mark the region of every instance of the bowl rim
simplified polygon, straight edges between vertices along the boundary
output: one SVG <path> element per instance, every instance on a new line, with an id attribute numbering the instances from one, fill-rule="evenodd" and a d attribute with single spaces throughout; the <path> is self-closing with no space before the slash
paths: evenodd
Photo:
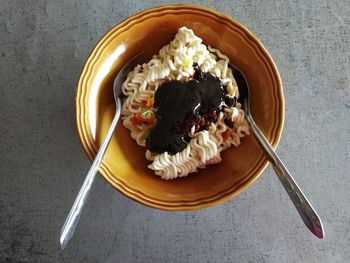
<path id="1" fill-rule="evenodd" d="M 195 11 L 199 11 L 213 15 L 219 19 L 224 20 L 230 24 L 238 28 L 249 38 L 254 42 L 259 50 L 270 64 L 272 71 L 272 75 L 276 78 L 278 90 L 277 95 L 280 99 L 279 118 L 273 142 L 269 141 L 274 150 L 276 149 L 280 141 L 284 125 L 285 111 L 285 105 L 282 81 L 276 65 L 268 51 L 257 37 L 246 27 L 236 20 L 213 9 L 197 5 L 187 4 L 177 4 L 173 5 L 162 5 L 143 10 L 133 15 L 128 17 L 107 31 L 99 40 L 89 55 L 85 62 L 80 75 L 76 93 L 76 115 L 77 129 L 81 144 L 90 161 L 94 159 L 98 150 L 94 144 L 89 139 L 89 132 L 85 131 L 81 104 L 84 97 L 82 95 L 84 79 L 87 77 L 91 64 L 96 59 L 96 55 L 111 35 L 125 27 L 130 23 L 136 20 L 142 20 L 145 15 L 157 12 L 182 10 Z M 133 189 L 116 178 L 109 175 L 113 174 L 106 165 L 102 161 L 99 171 L 104 179 L 114 188 L 135 201 L 152 208 L 170 211 L 181 211 L 196 210 L 210 207 L 219 204 L 232 198 L 240 193 L 253 183 L 262 173 L 266 169 L 268 162 L 267 158 L 262 158 L 262 160 L 255 165 L 255 171 L 252 172 L 253 175 L 242 181 L 238 186 L 219 193 L 214 196 L 189 202 L 190 201 L 167 202 L 153 198 Z"/>

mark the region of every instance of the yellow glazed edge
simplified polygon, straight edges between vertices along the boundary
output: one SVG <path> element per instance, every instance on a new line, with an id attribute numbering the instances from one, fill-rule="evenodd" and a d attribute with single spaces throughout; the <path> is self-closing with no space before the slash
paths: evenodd
<path id="1" fill-rule="evenodd" d="M 236 25 L 252 39 L 256 42 L 258 47 L 272 66 L 273 74 L 277 81 L 277 86 L 280 87 L 278 91 L 278 95 L 281 99 L 279 120 L 280 124 L 277 130 L 277 141 L 271 146 L 276 150 L 281 137 L 284 124 L 284 116 L 285 106 L 282 82 L 277 68 L 271 56 L 261 42 L 257 39 L 253 33 L 239 22 L 234 19 L 209 8 L 200 6 L 187 5 L 176 5 L 160 6 L 147 9 L 127 18 L 111 29 L 100 39 L 89 56 L 85 63 L 79 79 L 76 98 L 76 116 L 78 132 L 81 143 L 89 159 L 93 160 L 97 151 L 87 138 L 81 119 L 80 99 L 82 91 L 82 84 L 91 63 L 96 58 L 95 56 L 98 51 L 111 34 L 120 29 L 135 19 L 150 13 L 158 12 L 168 10 L 182 10 L 180 9 L 194 10 L 207 12 Z M 163 210 L 174 211 L 196 210 L 209 207 L 223 202 L 237 195 L 254 182 L 264 170 L 268 164 L 268 160 L 264 159 L 255 165 L 259 167 L 252 177 L 245 181 L 237 188 L 213 197 L 191 202 L 181 203 L 174 203 L 168 204 L 165 202 L 156 201 L 147 196 L 142 196 L 132 189 L 118 181 L 113 179 L 109 176 L 110 172 L 106 166 L 102 163 L 99 171 L 100 171 L 104 179 L 116 189 L 133 200 L 150 207 Z"/>

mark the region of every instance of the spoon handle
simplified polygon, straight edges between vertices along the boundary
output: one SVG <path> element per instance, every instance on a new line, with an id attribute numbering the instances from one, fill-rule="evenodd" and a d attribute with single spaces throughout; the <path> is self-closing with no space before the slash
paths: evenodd
<path id="1" fill-rule="evenodd" d="M 112 122 L 109 128 L 105 138 L 96 156 L 94 161 L 91 166 L 89 171 L 71 209 L 62 228 L 61 233 L 60 240 L 61 248 L 64 249 L 66 245 L 73 235 L 79 219 L 83 208 L 85 204 L 95 178 L 104 155 L 111 139 L 118 122 L 120 116 L 121 108 L 121 103 L 119 98 L 117 98 L 116 108 L 116 112 Z"/>
<path id="2" fill-rule="evenodd" d="M 291 175 L 282 162 L 278 156 L 274 151 L 254 121 L 251 115 L 247 114 L 246 118 L 252 132 L 258 143 L 272 165 L 281 182 L 295 206 L 297 210 L 305 224 L 314 235 L 321 239 L 324 237 L 324 231 L 323 226 L 321 220 Z"/>

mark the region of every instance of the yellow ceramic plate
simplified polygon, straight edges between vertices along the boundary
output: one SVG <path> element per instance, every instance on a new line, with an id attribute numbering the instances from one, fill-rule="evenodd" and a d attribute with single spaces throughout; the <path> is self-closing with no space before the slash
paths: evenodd
<path id="1" fill-rule="evenodd" d="M 115 109 L 112 88 L 113 80 L 123 65 L 140 51 L 144 51 L 148 57 L 157 53 L 162 46 L 168 44 L 174 37 L 179 27 L 185 26 L 193 30 L 197 36 L 203 39 L 205 44 L 219 49 L 230 58 L 231 62 L 239 67 L 246 76 L 250 86 L 252 115 L 273 147 L 277 146 L 281 135 L 284 119 L 284 104 L 282 84 L 276 67 L 268 52 L 257 38 L 245 27 L 233 19 L 211 9 L 190 5 L 174 5 L 149 9 L 128 18 L 113 28 L 99 41 L 87 60 L 81 74 L 78 86 L 76 103 L 78 132 L 83 146 L 89 158 L 93 159 L 104 137 L 114 115 Z M 243 139 L 241 146 L 224 151 L 222 163 L 211 166 L 185 178 L 168 181 L 162 180 L 147 168 L 148 162 L 145 158 L 145 148 L 139 147 L 131 137 L 128 130 L 119 123 L 99 171 L 108 183 L 127 196 L 147 206 L 167 210 L 192 210 L 208 207 L 224 201 L 236 195 L 256 180 L 267 165 L 267 161 L 251 135 Z"/>

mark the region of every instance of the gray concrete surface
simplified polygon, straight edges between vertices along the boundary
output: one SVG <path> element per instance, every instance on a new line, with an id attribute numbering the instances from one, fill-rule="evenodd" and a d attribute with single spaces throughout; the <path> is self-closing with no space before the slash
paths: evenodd
<path id="1" fill-rule="evenodd" d="M 59 249 L 59 232 L 90 164 L 83 151 L 76 134 L 74 98 L 77 80 L 84 61 L 97 40 L 111 27 L 135 12 L 153 6 L 178 1 L 81 1 L 39 1 L 1 0 L 0 5 L 0 222 L 0 262 L 350 262 L 350 165 L 349 152 L 350 130 L 350 76 L 349 53 L 350 27 L 350 0 L 332 1 L 196 1 L 202 5 L 209 6 L 241 21 L 259 37 L 271 53 L 280 71 L 284 83 L 286 106 L 285 128 L 278 152 L 289 168 L 323 219 L 327 238 L 321 241 L 312 236 L 303 224 L 279 182 L 270 168 L 250 187 L 236 198 L 216 207 L 200 211 L 173 213 L 149 209 L 126 198 L 98 178 L 75 235 L 64 252 Z"/>

